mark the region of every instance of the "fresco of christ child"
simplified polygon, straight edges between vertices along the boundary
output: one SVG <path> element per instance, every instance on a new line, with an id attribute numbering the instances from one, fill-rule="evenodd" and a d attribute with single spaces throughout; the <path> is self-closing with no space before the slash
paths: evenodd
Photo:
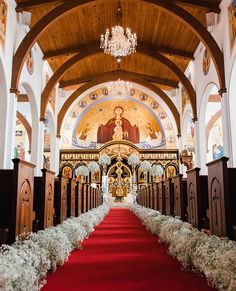
<path id="1" fill-rule="evenodd" d="M 135 143 L 139 143 L 140 139 L 139 129 L 136 125 L 132 126 L 131 123 L 127 119 L 122 116 L 124 111 L 123 107 L 119 106 L 115 106 L 114 112 L 115 116 L 108 121 L 105 125 L 101 124 L 98 129 L 97 134 L 97 142 L 100 143 L 105 143 L 109 141 L 116 140 L 126 140 Z"/>

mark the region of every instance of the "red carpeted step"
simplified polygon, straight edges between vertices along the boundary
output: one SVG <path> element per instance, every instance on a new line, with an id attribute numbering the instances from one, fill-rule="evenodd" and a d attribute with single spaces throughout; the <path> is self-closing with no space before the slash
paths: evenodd
<path id="1" fill-rule="evenodd" d="M 115 291 L 148 290 L 172 291 L 215 290 L 207 286 L 206 279 L 198 276 L 192 272 L 182 271 L 181 266 L 178 261 L 172 258 L 167 252 L 167 248 L 162 244 L 158 243 L 158 238 L 147 231 L 138 218 L 131 213 L 128 209 L 118 209 L 111 209 L 104 220 L 96 229 L 84 243 L 84 249 L 79 251 L 73 251 L 67 262 L 54 273 L 49 275 L 47 284 L 44 286 L 43 291 L 78 290 Z"/>

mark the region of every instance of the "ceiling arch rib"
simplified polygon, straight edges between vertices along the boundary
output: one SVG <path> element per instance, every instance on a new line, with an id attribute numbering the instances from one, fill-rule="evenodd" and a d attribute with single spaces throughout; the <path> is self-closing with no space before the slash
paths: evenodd
<path id="1" fill-rule="evenodd" d="M 120 78 L 127 75 L 139 78 L 151 83 L 154 83 L 158 85 L 163 85 L 174 88 L 178 88 L 178 82 L 171 81 L 157 77 L 148 75 L 141 74 L 119 69 L 119 70 L 108 71 L 112 74 L 111 75 L 116 72 L 120 74 Z M 102 73 L 73 79 L 59 82 L 59 87 L 63 89 L 66 88 L 80 85 L 81 84 L 86 83 L 98 78 L 103 77 L 106 72 Z"/>
<path id="2" fill-rule="evenodd" d="M 31 29 L 27 34 L 19 46 L 14 56 L 13 61 L 11 91 L 14 92 L 18 91 L 19 80 L 23 65 L 26 59 L 27 54 L 32 47 L 37 41 L 48 27 L 54 23 L 62 17 L 71 12 L 79 6 L 89 3 L 96 2 L 89 0 L 71 0 L 55 8 L 42 17 Z M 163 9 L 174 16 L 187 25 L 187 27 L 193 31 L 200 39 L 208 49 L 211 56 L 215 65 L 219 80 L 221 90 L 225 90 L 224 62 L 223 55 L 218 45 L 214 39 L 204 26 L 193 16 L 184 9 L 169 0 L 142 0 L 145 2 L 150 3 L 159 7 Z"/>
<path id="3" fill-rule="evenodd" d="M 64 118 L 71 105 L 78 97 L 80 95 L 83 93 L 96 85 L 110 81 L 116 80 L 120 75 L 118 70 L 115 74 L 114 72 L 111 77 L 111 72 L 106 72 L 103 76 L 83 85 L 72 93 L 62 106 L 58 115 L 57 126 L 57 135 L 60 136 L 61 128 Z M 133 82 L 143 86 L 149 89 L 158 95 L 166 104 L 169 108 L 172 113 L 176 123 L 177 130 L 179 135 L 181 135 L 180 122 L 180 115 L 174 104 L 168 96 L 161 89 L 154 85 L 146 81 L 133 76 L 131 75 L 133 74 L 126 74 L 128 75 L 123 78 L 123 80 L 128 80 L 131 82 Z"/>
<path id="4" fill-rule="evenodd" d="M 183 4 L 189 6 L 198 8 L 202 9 L 206 9 L 206 11 L 218 13 L 220 12 L 219 4 L 215 2 L 204 0 L 172 0 L 172 2 L 174 2 L 178 4 Z M 57 5 L 65 3 L 68 0 L 40 0 L 29 0 L 17 4 L 16 11 L 18 12 L 22 12 L 26 10 L 32 10 L 46 4 Z"/>
<path id="5" fill-rule="evenodd" d="M 188 93 L 192 107 L 193 111 L 194 118 L 197 118 L 196 103 L 196 94 L 194 90 L 190 81 L 180 69 L 171 61 L 168 58 L 157 52 L 150 50 L 147 45 L 140 44 L 137 48 L 137 52 L 147 55 L 157 60 L 167 67 L 175 74 L 178 79 L 186 89 Z M 41 98 L 41 119 L 44 119 L 48 100 L 48 96 L 49 96 L 53 88 L 67 70 L 74 65 L 79 61 L 88 56 L 94 53 L 99 53 L 101 50 L 97 44 L 94 44 L 91 48 L 80 53 L 74 56 L 64 63 L 54 74 L 50 79 L 46 85 Z"/>

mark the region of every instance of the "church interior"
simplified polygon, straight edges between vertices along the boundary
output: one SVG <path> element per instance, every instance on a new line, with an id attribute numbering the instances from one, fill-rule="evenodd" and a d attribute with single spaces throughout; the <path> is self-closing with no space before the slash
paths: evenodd
<path id="1" fill-rule="evenodd" d="M 0 290 L 6 291 L 111 290 L 117 291 L 160 290 L 211 290 L 236 291 L 236 132 L 233 128 L 236 123 L 236 7 L 236 0 L 4 0 L 0 0 L 0 265 Z"/>

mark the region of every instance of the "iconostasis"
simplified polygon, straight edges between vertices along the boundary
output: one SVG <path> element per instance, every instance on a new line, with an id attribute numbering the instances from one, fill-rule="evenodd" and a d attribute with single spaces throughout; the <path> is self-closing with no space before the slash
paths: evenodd
<path id="1" fill-rule="evenodd" d="M 105 88 L 100 88 L 84 96 L 73 106 L 65 119 L 62 131 L 62 149 L 100 149 L 106 143 L 112 141 L 128 141 L 133 143 L 140 149 L 177 149 L 176 134 L 171 119 L 159 103 L 150 96 L 136 88 L 132 90 L 132 96 L 110 96 Z"/>

